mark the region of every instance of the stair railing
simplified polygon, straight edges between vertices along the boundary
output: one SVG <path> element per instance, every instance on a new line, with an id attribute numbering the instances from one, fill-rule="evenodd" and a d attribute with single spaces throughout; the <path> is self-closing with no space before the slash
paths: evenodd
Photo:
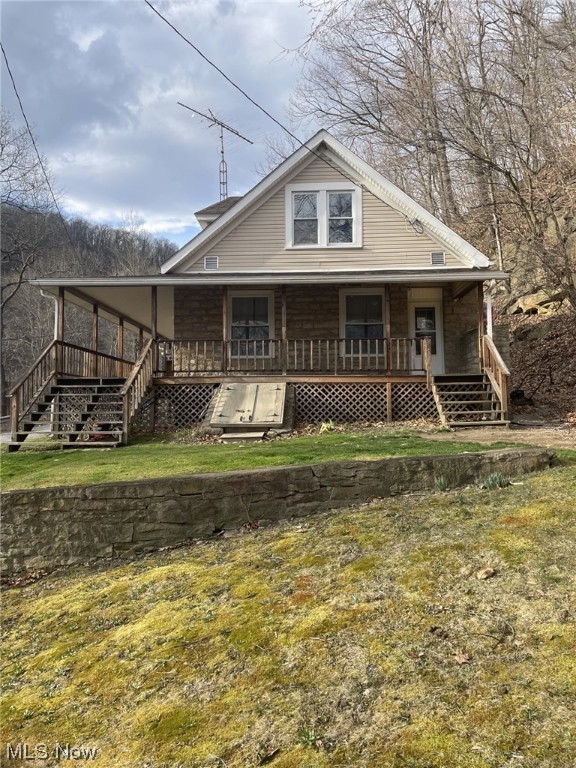
<path id="1" fill-rule="evenodd" d="M 9 392 L 11 400 L 10 409 L 10 416 L 12 440 L 16 440 L 17 433 L 21 419 L 29 412 L 56 375 L 57 359 L 57 343 L 53 340 L 28 371 Z"/>
<path id="2" fill-rule="evenodd" d="M 502 410 L 502 417 L 505 421 L 508 417 L 509 405 L 509 380 L 510 372 L 497 349 L 491 337 L 483 335 L 481 345 L 482 365 L 483 371 L 489 378 L 496 394 L 500 401 Z"/>
<path id="3" fill-rule="evenodd" d="M 149 388 L 153 378 L 154 360 L 154 343 L 152 339 L 149 339 L 133 367 L 132 371 L 121 390 L 123 401 L 123 443 L 126 444 L 128 440 L 128 434 L 130 422 L 138 410 Z"/>

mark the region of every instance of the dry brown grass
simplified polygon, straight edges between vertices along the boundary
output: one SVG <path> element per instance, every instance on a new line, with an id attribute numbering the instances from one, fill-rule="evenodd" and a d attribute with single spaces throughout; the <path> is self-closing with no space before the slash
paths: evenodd
<path id="1" fill-rule="evenodd" d="M 527 478 L 520 484 L 493 491 L 471 488 L 455 492 L 397 498 L 162 553 L 104 570 L 77 567 L 24 588 L 8 590 L 4 605 L 4 737 L 9 742 L 82 744 L 99 748 L 95 765 L 110 768 L 204 766 L 296 768 L 569 768 L 574 765 L 576 678 L 575 531 L 576 470 L 567 466 Z M 489 579 L 476 577 L 487 566 L 496 572 Z"/>

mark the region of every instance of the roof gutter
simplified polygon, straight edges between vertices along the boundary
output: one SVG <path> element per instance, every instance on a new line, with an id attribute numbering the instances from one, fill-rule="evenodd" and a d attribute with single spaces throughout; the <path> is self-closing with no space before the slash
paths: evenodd
<path id="1" fill-rule="evenodd" d="M 460 270 L 435 270 L 431 272 L 425 272 L 421 270 L 377 272 L 365 271 L 361 272 L 347 271 L 328 273 L 324 272 L 264 273 L 243 273 L 221 272 L 208 275 L 204 273 L 157 276 L 148 276 L 140 278 L 72 278 L 58 279 L 54 278 L 29 280 L 30 284 L 46 289 L 61 287 L 87 288 L 92 287 L 123 288 L 150 286 L 168 286 L 247 285 L 265 284 L 267 285 L 300 284 L 379 283 L 415 283 L 467 281 L 505 280 L 510 277 L 508 272 L 478 269 L 464 269 Z"/>

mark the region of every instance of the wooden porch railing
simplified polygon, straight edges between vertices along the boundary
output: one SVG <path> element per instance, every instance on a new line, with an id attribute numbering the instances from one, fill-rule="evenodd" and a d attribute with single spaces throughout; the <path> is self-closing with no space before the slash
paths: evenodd
<path id="1" fill-rule="evenodd" d="M 133 365 L 131 361 L 126 360 L 62 341 L 54 339 L 24 376 L 10 391 L 11 401 L 11 430 L 14 440 L 20 423 L 50 384 L 58 377 L 67 376 L 73 377 L 124 378 L 129 375 Z"/>
<path id="2" fill-rule="evenodd" d="M 58 376 L 68 376 L 110 378 L 126 378 L 131 372 L 134 362 L 123 358 L 117 357 L 69 343 L 55 340 L 56 352 L 56 372 Z"/>
<path id="3" fill-rule="evenodd" d="M 44 351 L 28 371 L 11 390 L 10 416 L 12 439 L 15 440 L 22 417 L 26 415 L 36 401 L 50 384 L 55 376 L 56 368 L 56 344 L 54 340 Z"/>
<path id="4" fill-rule="evenodd" d="M 399 375 L 422 371 L 422 366 L 416 366 L 416 338 L 346 339 L 329 339 L 241 340 L 179 340 L 159 343 L 159 374 L 178 376 L 200 374 L 217 374 L 263 372 L 287 374 L 294 373 L 329 374 L 336 375 L 343 373 L 395 373 Z"/>
<path id="5" fill-rule="evenodd" d="M 123 402 L 123 443 L 127 444 L 130 423 L 142 402 L 152 382 L 154 363 L 154 347 L 153 340 L 150 338 L 144 347 L 130 374 L 121 391 Z"/>
<path id="6" fill-rule="evenodd" d="M 510 372 L 497 349 L 491 337 L 484 335 L 481 342 L 481 346 L 482 368 L 491 381 L 493 388 L 501 403 L 502 411 L 502 418 L 507 420 L 509 408 L 509 380 Z"/>

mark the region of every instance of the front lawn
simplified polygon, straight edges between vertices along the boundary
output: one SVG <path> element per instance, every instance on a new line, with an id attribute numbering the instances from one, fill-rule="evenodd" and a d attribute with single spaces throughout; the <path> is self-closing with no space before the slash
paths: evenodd
<path id="1" fill-rule="evenodd" d="M 100 483 L 207 472 L 212 472 L 343 460 L 374 459 L 392 456 L 406 456 L 456 453 L 485 450 L 512 444 L 512 442 L 497 442 L 499 435 L 495 435 L 493 446 L 471 443 L 429 440 L 409 430 L 372 429 L 363 431 L 329 432 L 317 435 L 278 439 L 265 442 L 225 444 L 181 444 L 162 439 L 144 440 L 120 449 L 79 451 L 25 450 L 12 454 L 2 453 L 1 474 L 3 490 Z"/>
<path id="2" fill-rule="evenodd" d="M 256 768 L 505 768 L 567 768 L 574 764 L 576 679 L 576 534 L 576 469 L 569 466 L 522 478 L 512 486 L 496 490 L 467 489 L 430 495 L 398 497 L 144 557 L 132 563 L 65 569 L 32 585 L 10 589 L 4 599 L 3 738 L 12 744 L 69 744 L 96 751 L 95 768 L 209 768 Z M 390 437 L 376 448 L 378 438 L 346 436 L 359 456 L 384 451 L 428 452 L 431 447 L 410 437 Z M 286 444 L 223 448 L 227 456 L 287 459 L 280 451 L 295 450 L 307 460 L 318 459 L 316 439 L 297 447 Z M 155 445 L 113 452 L 109 460 L 123 462 L 129 456 L 177 457 L 174 447 Z M 219 446 L 188 451 L 193 467 L 208 467 Z M 57 455 L 60 462 L 93 461 L 99 457 Z M 353 452 L 338 441 L 330 442 L 335 456 Z"/>

